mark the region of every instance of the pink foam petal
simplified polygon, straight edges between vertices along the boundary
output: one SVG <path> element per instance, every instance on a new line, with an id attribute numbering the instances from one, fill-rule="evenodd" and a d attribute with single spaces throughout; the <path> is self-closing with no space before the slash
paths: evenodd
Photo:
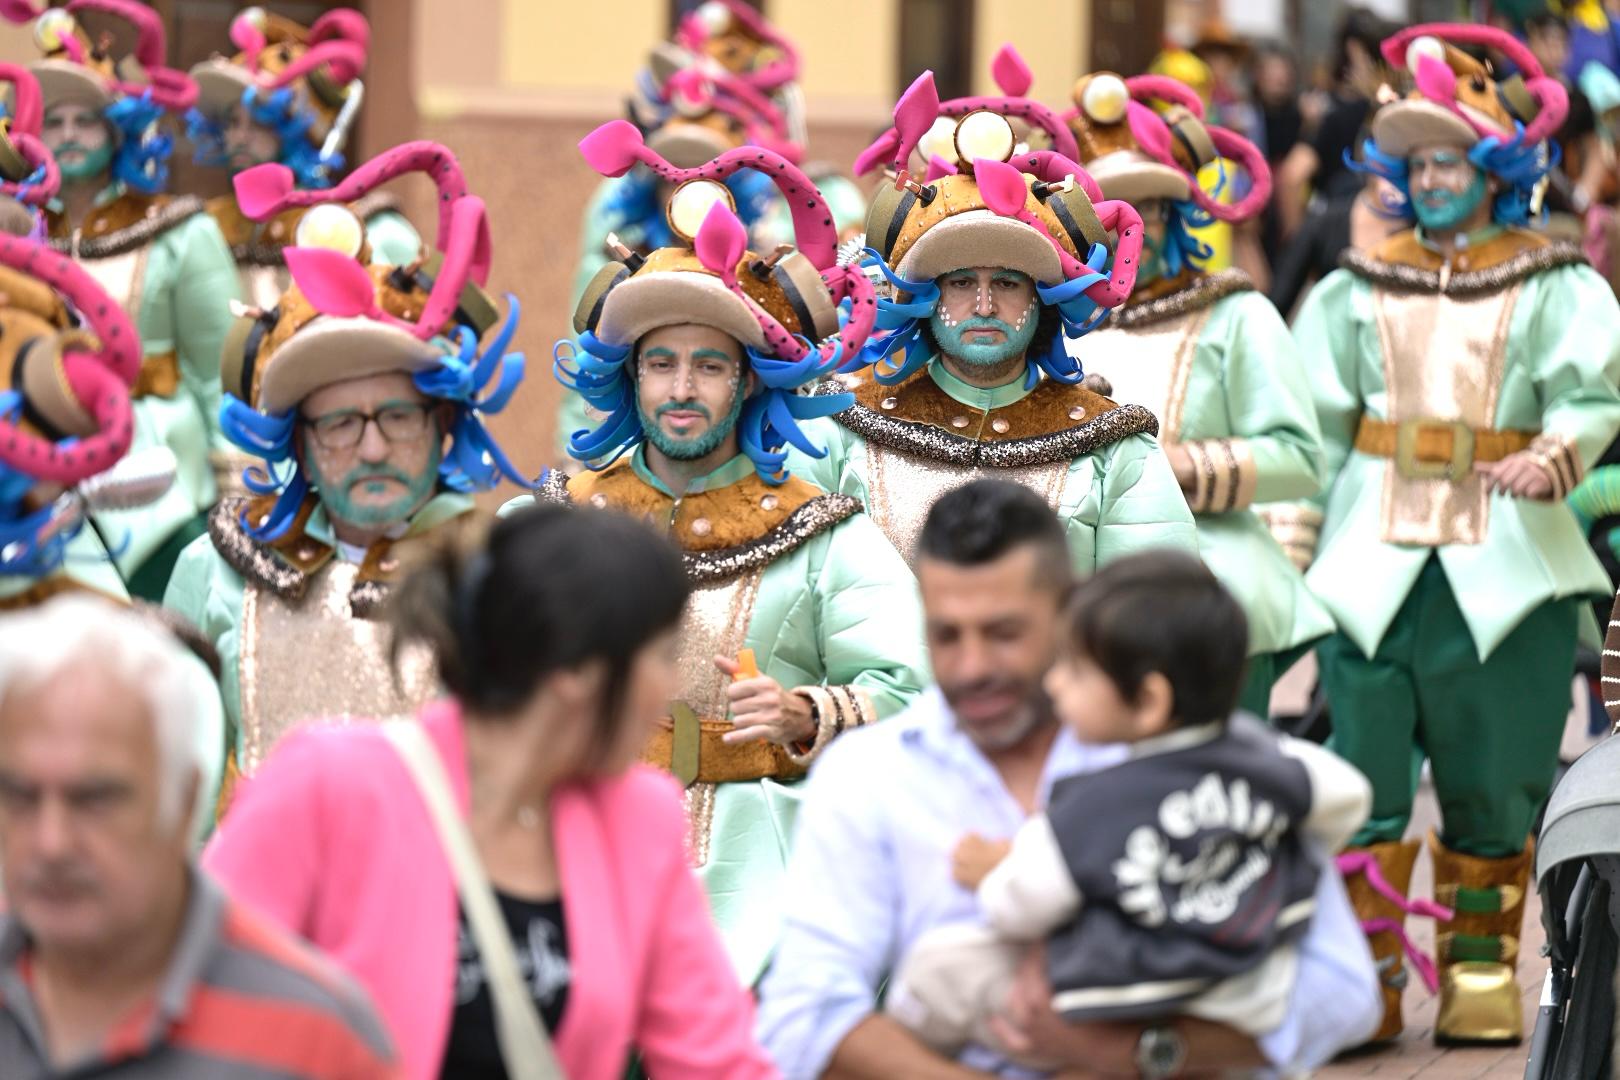
<path id="1" fill-rule="evenodd" d="M 931 182 L 945 176 L 957 174 L 958 170 L 954 164 L 946 161 L 937 155 L 930 155 L 927 172 L 925 178 L 925 182 Z"/>
<path id="2" fill-rule="evenodd" d="M 1153 158 L 1166 163 L 1173 160 L 1168 126 L 1151 108 L 1131 100 L 1127 105 L 1127 120 L 1131 131 L 1142 150 Z"/>
<path id="3" fill-rule="evenodd" d="M 1426 99 L 1448 105 L 1456 99 L 1456 75 L 1446 63 L 1424 54 L 1418 58 L 1417 70 L 1413 73 L 1416 85 Z"/>
<path id="4" fill-rule="evenodd" d="M 603 124 L 581 140 L 578 146 L 587 163 L 601 175 L 612 177 L 623 176 L 638 160 L 638 152 L 643 146 L 642 134 L 634 124 L 622 119 Z"/>
<path id="5" fill-rule="evenodd" d="M 233 44 L 246 55 L 250 63 L 256 64 L 258 55 L 265 48 L 266 40 L 263 31 L 248 19 L 239 14 L 230 24 L 229 37 Z"/>
<path id="6" fill-rule="evenodd" d="M 0 64 L 0 80 L 13 86 L 13 99 L 11 133 L 37 135 L 41 130 L 43 118 L 43 105 L 42 94 L 35 76 L 24 67 L 12 64 Z"/>
<path id="7" fill-rule="evenodd" d="M 1009 43 L 1002 46 L 993 58 L 991 69 L 993 79 L 1004 94 L 1016 97 L 1026 96 L 1033 82 L 1033 73 L 1014 46 Z"/>
<path id="8" fill-rule="evenodd" d="M 42 0 L 0 0 L 0 16 L 11 22 L 19 24 L 28 22 L 39 15 L 43 8 Z"/>
<path id="9" fill-rule="evenodd" d="M 973 162 L 974 176 L 987 206 L 998 215 L 1010 217 L 1015 216 L 1024 209 L 1028 192 L 1022 173 L 1011 165 L 997 160 L 979 158 Z"/>
<path id="10" fill-rule="evenodd" d="M 902 95 L 894 108 L 895 128 L 898 134 L 897 157 L 902 161 L 928 131 L 939 114 L 939 99 L 932 71 L 925 71 L 912 83 Z"/>
<path id="11" fill-rule="evenodd" d="M 232 179 L 239 206 L 249 219 L 260 220 L 277 212 L 297 185 L 292 169 L 278 163 L 267 163 L 241 171 Z"/>
<path id="12" fill-rule="evenodd" d="M 375 291 L 374 282 L 364 267 L 351 257 L 327 248 L 291 247 L 284 249 L 284 258 L 295 284 L 316 309 L 324 314 L 337 317 L 355 317 L 369 314 L 375 306 Z"/>
<path id="13" fill-rule="evenodd" d="M 708 211 L 694 241 L 695 251 L 705 267 L 729 282 L 733 279 L 736 267 L 746 251 L 747 236 L 745 228 L 734 212 L 722 201 L 716 201 Z"/>
<path id="14" fill-rule="evenodd" d="M 862 176 L 886 164 L 894 162 L 895 152 L 899 142 L 898 132 L 891 128 L 878 137 L 875 141 L 859 154 L 854 163 L 853 169 L 856 176 Z"/>

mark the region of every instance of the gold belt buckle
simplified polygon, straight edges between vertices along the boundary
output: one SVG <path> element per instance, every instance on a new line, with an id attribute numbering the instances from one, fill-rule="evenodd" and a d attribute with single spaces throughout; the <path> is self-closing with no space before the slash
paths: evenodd
<path id="1" fill-rule="evenodd" d="M 1457 481 L 1465 475 L 1474 462 L 1475 433 L 1469 425 L 1460 421 L 1448 421 L 1419 418 L 1399 422 L 1397 426 L 1395 463 L 1398 474 L 1406 479 L 1442 479 Z M 1419 460 L 1416 455 L 1418 439 L 1423 431 L 1449 430 L 1452 434 L 1452 451 L 1449 460 L 1437 461 Z"/>

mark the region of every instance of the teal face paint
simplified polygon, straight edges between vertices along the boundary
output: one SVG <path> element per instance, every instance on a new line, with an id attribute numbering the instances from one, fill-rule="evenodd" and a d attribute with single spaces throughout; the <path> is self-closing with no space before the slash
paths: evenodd
<path id="1" fill-rule="evenodd" d="M 647 441 L 671 460 L 687 461 L 701 459 L 719 448 L 731 434 L 739 420 L 744 398 L 739 386 L 733 394 L 731 406 L 719 423 L 714 423 L 709 409 L 698 401 L 666 402 L 658 406 L 650 418 L 639 404 L 636 404 L 642 430 Z M 712 424 L 702 433 L 686 438 L 669 435 L 659 425 L 658 418 L 671 411 L 689 411 L 699 413 Z"/>
<path id="2" fill-rule="evenodd" d="M 960 320 L 953 320 L 944 310 L 943 302 L 937 305 L 929 320 L 930 329 L 942 352 L 970 367 L 994 368 L 1022 355 L 1031 343 L 1039 322 L 1039 305 L 1033 298 L 1014 323 L 991 316 L 972 315 Z M 1003 270 L 993 275 L 991 285 L 1006 282 L 1028 284 L 1028 277 Z M 999 341 L 972 340 L 976 331 L 998 330 L 1003 336 Z M 974 309 L 983 304 L 983 292 L 980 284 Z M 945 279 L 956 278 L 960 283 L 963 271 L 956 271 Z"/>
<path id="3" fill-rule="evenodd" d="M 306 456 L 305 466 L 329 517 L 355 526 L 369 528 L 392 525 L 403 521 L 433 493 L 443 452 L 438 440 L 434 439 L 428 461 L 416 476 L 388 463 L 364 463 L 356 466 L 335 483 L 327 483 L 312 455 Z M 406 489 L 401 495 L 384 503 L 362 503 L 353 497 L 355 487 L 365 494 L 379 495 L 389 490 L 383 478 L 395 481 Z"/>
<path id="4" fill-rule="evenodd" d="M 101 146 L 91 149 L 74 142 L 64 143 L 56 153 L 61 174 L 65 180 L 76 181 L 93 178 L 106 172 L 110 165 L 115 151 L 110 137 Z M 75 151 L 80 156 L 72 162 L 61 160 Z"/>
<path id="5" fill-rule="evenodd" d="M 1484 171 L 1460 159 L 1473 173 L 1467 186 L 1461 191 L 1438 187 L 1412 192 L 1411 199 L 1414 214 L 1421 226 L 1427 231 L 1444 231 L 1456 228 L 1474 213 L 1487 193 L 1486 181 Z M 1434 164 L 1438 166 L 1457 165 L 1457 161 L 1437 156 Z"/>

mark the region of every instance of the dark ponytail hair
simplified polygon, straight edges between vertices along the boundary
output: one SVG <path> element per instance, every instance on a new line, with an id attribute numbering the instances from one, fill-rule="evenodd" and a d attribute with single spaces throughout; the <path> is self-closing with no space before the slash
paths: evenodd
<path id="1" fill-rule="evenodd" d="M 393 660 L 411 643 L 419 642 L 433 649 L 441 682 L 470 711 L 493 718 L 513 714 L 527 702 L 545 676 L 597 659 L 607 664 L 606 692 L 598 722 L 598 746 L 610 744 L 635 657 L 650 641 L 679 622 L 690 589 L 677 549 L 642 523 L 618 512 L 542 504 L 497 520 L 482 544 L 443 547 L 395 590 Z"/>

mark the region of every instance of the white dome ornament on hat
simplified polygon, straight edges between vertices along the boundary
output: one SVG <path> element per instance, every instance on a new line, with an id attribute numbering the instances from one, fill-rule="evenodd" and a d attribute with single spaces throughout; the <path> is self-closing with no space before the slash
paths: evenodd
<path id="1" fill-rule="evenodd" d="M 1016 136 L 1001 108 L 1023 108 L 1020 99 L 961 99 L 978 105 L 954 119 L 951 141 L 955 153 L 971 155 L 967 165 L 945 171 L 934 154 L 926 184 L 914 178 L 905 165 L 926 135 L 940 142 L 937 125 L 945 106 L 940 103 L 929 71 L 911 85 L 895 107 L 895 125 L 860 156 L 857 168 L 887 161 L 892 182 L 878 188 L 866 222 L 867 262 L 887 278 L 899 295 L 879 301 L 877 327 L 882 332 L 840 369 L 848 373 L 872 365 L 874 379 L 885 384 L 899 383 L 926 364 L 933 352 L 924 328 L 939 301 L 937 277 L 965 267 L 990 266 L 1019 271 L 1034 280 L 1040 304 L 1055 308 L 1063 328 L 1045 352 L 1027 357 L 1026 385 L 1033 387 L 1043 374 L 1063 382 L 1078 382 L 1083 372 L 1063 347 L 1062 337 L 1080 337 L 1131 294 L 1142 249 L 1142 219 L 1127 202 L 1105 201 L 1095 181 L 1070 156 L 1052 150 L 1017 153 Z M 1051 128 L 1054 143 L 1074 147 L 1073 137 L 1054 113 L 1021 110 L 1041 126 Z"/>
<path id="2" fill-rule="evenodd" d="M 787 443 L 816 458 L 825 454 L 800 432 L 799 421 L 837 412 L 851 404 L 848 396 L 804 397 L 795 391 L 831 373 L 845 358 L 858 352 L 871 329 L 876 310 L 872 284 L 858 268 L 837 265 L 836 230 L 829 208 L 810 179 L 780 154 L 760 147 L 740 147 L 694 169 L 677 169 L 645 144 L 634 124 L 618 120 L 598 128 L 579 145 L 588 162 L 606 176 L 621 176 L 639 162 L 665 181 L 677 185 L 665 211 L 672 231 L 683 243 L 639 256 L 623 250 L 585 288 L 573 319 L 578 342 L 560 341 L 554 353 L 555 376 L 608 418 L 596 429 L 573 432 L 569 453 L 599 470 L 643 439 L 631 373 L 625 370 L 639 338 L 661 326 L 696 323 L 716 328 L 740 342 L 760 388 L 744 405 L 738 428 L 739 443 L 766 483 L 781 484 Z M 767 256 L 752 255 L 724 179 L 746 168 L 768 175 L 790 206 L 798 249 L 785 244 Z"/>
<path id="3" fill-rule="evenodd" d="M 455 156 L 440 144 L 423 141 L 399 145 L 362 166 L 336 187 L 325 191 L 299 190 L 290 168 L 272 163 L 245 170 L 233 179 L 239 203 L 247 217 L 262 221 L 292 207 L 309 209 L 300 222 L 297 245 L 284 251 L 294 284 L 273 311 L 244 313 L 227 342 L 221 375 L 226 401 L 221 417 L 226 437 L 267 464 L 246 471 L 243 482 L 256 494 L 279 496 L 265 521 L 241 523 L 256 538 L 273 539 L 289 529 L 309 487 L 296 460 L 293 435 L 299 401 L 318 388 L 340 381 L 390 371 L 409 372 L 422 393 L 452 404 L 455 416 L 440 471 L 441 483 L 456 491 L 486 490 L 505 478 L 531 488 L 540 483 L 519 473 L 483 426 L 482 418 L 504 409 L 524 374 L 524 357 L 508 352 L 521 312 L 515 297 L 508 295 L 506 317 L 483 289 L 493 251 L 483 201 L 469 193 Z M 428 174 L 438 187 L 440 212 L 434 253 L 421 263 L 399 268 L 363 264 L 364 227 L 346 205 L 384 183 L 410 173 Z"/>

